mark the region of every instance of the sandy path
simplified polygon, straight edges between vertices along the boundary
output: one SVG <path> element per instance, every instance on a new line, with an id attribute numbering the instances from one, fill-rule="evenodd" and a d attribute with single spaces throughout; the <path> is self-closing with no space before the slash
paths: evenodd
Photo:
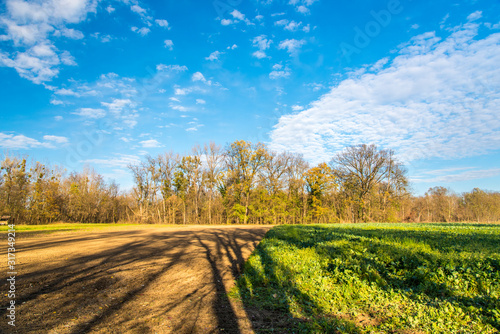
<path id="1" fill-rule="evenodd" d="M 229 333 L 253 333 L 252 326 L 242 305 L 227 296 L 245 260 L 270 227 L 266 226 L 193 226 L 180 228 L 168 228 L 112 230 L 18 239 L 16 264 L 18 273 L 16 284 L 16 331 L 7 325 L 6 316 L 7 298 L 6 269 L 6 240 L 2 240 L 0 271 L 2 294 L 0 300 L 0 332 L 5 333 Z"/>

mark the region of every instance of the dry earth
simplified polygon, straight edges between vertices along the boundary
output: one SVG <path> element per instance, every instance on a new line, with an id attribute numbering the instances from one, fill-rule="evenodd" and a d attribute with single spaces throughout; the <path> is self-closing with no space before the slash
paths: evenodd
<path id="1" fill-rule="evenodd" d="M 16 263 L 18 275 L 16 283 L 16 328 L 8 327 L 6 318 L 7 296 L 6 274 L 7 270 L 6 239 L 2 239 L 0 273 L 2 292 L 0 302 L 0 332 L 5 333 L 198 333 L 253 333 L 251 317 L 239 301 L 228 298 L 227 293 L 234 285 L 234 280 L 240 272 L 245 261 L 270 227 L 266 226 L 192 226 L 179 228 L 166 227 L 147 229 L 142 228 L 72 233 L 39 237 L 18 238 Z"/>

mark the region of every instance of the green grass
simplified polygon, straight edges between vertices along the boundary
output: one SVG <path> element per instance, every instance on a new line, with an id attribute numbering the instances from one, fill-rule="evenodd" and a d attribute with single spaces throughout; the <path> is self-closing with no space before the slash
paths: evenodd
<path id="1" fill-rule="evenodd" d="M 499 333 L 500 326 L 500 226 L 481 224 L 351 224 L 345 225 L 280 226 L 269 231 L 248 260 L 232 294 L 241 299 L 246 307 L 270 315 L 267 324 L 260 324 L 258 332 L 323 333 Z"/>

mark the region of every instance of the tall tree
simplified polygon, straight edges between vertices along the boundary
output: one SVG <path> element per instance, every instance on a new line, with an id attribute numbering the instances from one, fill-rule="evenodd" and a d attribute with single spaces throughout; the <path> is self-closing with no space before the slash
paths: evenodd
<path id="1" fill-rule="evenodd" d="M 238 218 L 243 217 L 243 223 L 246 224 L 248 220 L 249 214 L 250 195 L 255 183 L 257 174 L 262 165 L 267 153 L 266 147 L 262 143 L 254 144 L 244 141 L 235 141 L 228 146 L 225 153 L 226 159 L 227 176 L 228 186 L 232 187 L 236 197 L 236 203 L 233 208 Z"/>
<path id="2" fill-rule="evenodd" d="M 220 146 L 216 145 L 213 141 L 208 144 L 209 145 L 205 144 L 203 148 L 203 154 L 206 166 L 205 168 L 204 175 L 205 184 L 207 188 L 208 208 L 208 220 L 209 224 L 212 224 L 212 203 L 214 199 L 215 190 L 221 186 L 222 178 L 224 156 Z"/>
<path id="3" fill-rule="evenodd" d="M 339 153 L 331 160 L 330 164 L 334 170 L 336 176 L 339 180 L 345 193 L 355 203 L 355 220 L 366 221 L 367 196 L 375 187 L 380 186 L 384 188 L 385 202 L 388 199 L 394 199 L 407 191 L 408 183 L 404 166 L 394 158 L 393 152 L 389 150 L 380 150 L 374 145 L 364 145 L 352 146 Z"/>

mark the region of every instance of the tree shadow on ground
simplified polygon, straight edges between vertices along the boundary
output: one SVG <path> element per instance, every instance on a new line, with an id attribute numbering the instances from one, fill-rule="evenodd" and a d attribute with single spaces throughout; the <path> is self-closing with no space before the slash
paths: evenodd
<path id="1" fill-rule="evenodd" d="M 439 245 L 440 250 L 447 254 L 461 250 L 469 252 L 481 252 L 480 244 L 487 248 L 492 253 L 499 253 L 500 236 L 492 234 L 483 234 L 472 231 L 464 235 L 441 231 L 422 231 L 389 229 L 385 230 L 367 229 L 361 224 L 359 228 L 342 228 L 315 226 L 301 226 L 302 232 L 298 234 L 290 233 L 284 235 L 276 232 L 272 236 L 298 249 L 303 249 L 317 246 L 318 240 L 317 236 L 321 235 L 321 242 L 348 240 L 353 248 L 358 244 L 384 248 L 383 252 L 400 255 L 402 269 L 408 269 L 408 276 L 402 278 L 388 275 L 386 268 L 362 254 L 354 257 L 359 268 L 376 268 L 385 280 L 386 285 L 381 286 L 381 289 L 399 291 L 408 295 L 411 299 L 418 301 L 421 295 L 426 295 L 431 300 L 437 300 L 436 306 L 445 301 L 456 305 L 471 306 L 483 306 L 481 313 L 484 321 L 499 329 L 499 324 L 491 315 L 491 310 L 500 308 L 500 301 L 485 294 L 474 297 L 459 296 L 446 284 L 435 284 L 428 276 L 413 274 L 418 267 L 436 263 L 444 268 L 447 264 L 447 257 L 439 258 L 434 254 L 416 250 L 415 255 L 408 248 L 395 246 L 395 242 L 404 242 L 410 240 Z M 264 277 L 257 279 L 247 285 L 246 280 L 239 280 L 240 294 L 249 313 L 255 306 L 255 290 L 260 289 L 257 294 L 262 293 L 272 300 L 271 294 L 266 289 L 277 292 L 286 291 L 281 296 L 292 296 L 298 301 L 303 312 L 313 318 L 317 305 L 293 283 L 293 276 L 287 277 L 288 281 L 281 276 L 278 280 L 276 274 L 279 270 L 282 275 L 290 270 L 278 262 L 261 243 L 253 254 L 257 254 L 264 269 Z M 272 302 L 267 305 L 260 300 L 259 306 L 269 312 L 267 321 L 254 321 L 254 327 L 257 332 L 297 333 L 308 332 L 292 315 L 288 297 L 280 303 Z M 361 329 L 354 323 L 338 317 L 330 317 L 325 323 L 331 322 L 335 326 L 329 328 L 343 327 L 350 332 L 357 332 Z M 342 250 L 335 247 L 322 246 L 321 252 L 329 257 L 342 259 Z M 495 270 L 500 270 L 498 259 L 487 259 L 488 264 Z M 248 265 L 245 272 L 256 277 L 259 270 Z M 360 279 L 370 280 L 369 276 L 359 272 Z M 324 268 L 332 272 L 336 268 Z M 280 281 L 288 284 L 279 284 Z M 353 256 L 350 252 L 349 257 Z"/>
<path id="2" fill-rule="evenodd" d="M 210 228 L 188 230 L 137 231 L 93 232 L 91 236 L 77 236 L 46 238 L 27 243 L 25 248 L 18 248 L 18 258 L 29 252 L 44 252 L 66 247 L 74 252 L 65 258 L 56 258 L 39 263 L 35 260 L 25 265 L 19 264 L 16 285 L 16 328 L 18 333 L 88 333 L 240 333 L 237 317 L 228 298 L 225 282 L 237 276 L 254 243 L 262 238 L 268 228 Z M 2 293 L 0 301 L 0 317 L 6 318 L 8 301 Z M 0 332 L 15 332 L 3 321 L 0 325 Z M 3 292 L 6 287 L 6 277 L 1 277 Z M 94 248 L 85 252 L 86 245 L 91 243 Z"/>

